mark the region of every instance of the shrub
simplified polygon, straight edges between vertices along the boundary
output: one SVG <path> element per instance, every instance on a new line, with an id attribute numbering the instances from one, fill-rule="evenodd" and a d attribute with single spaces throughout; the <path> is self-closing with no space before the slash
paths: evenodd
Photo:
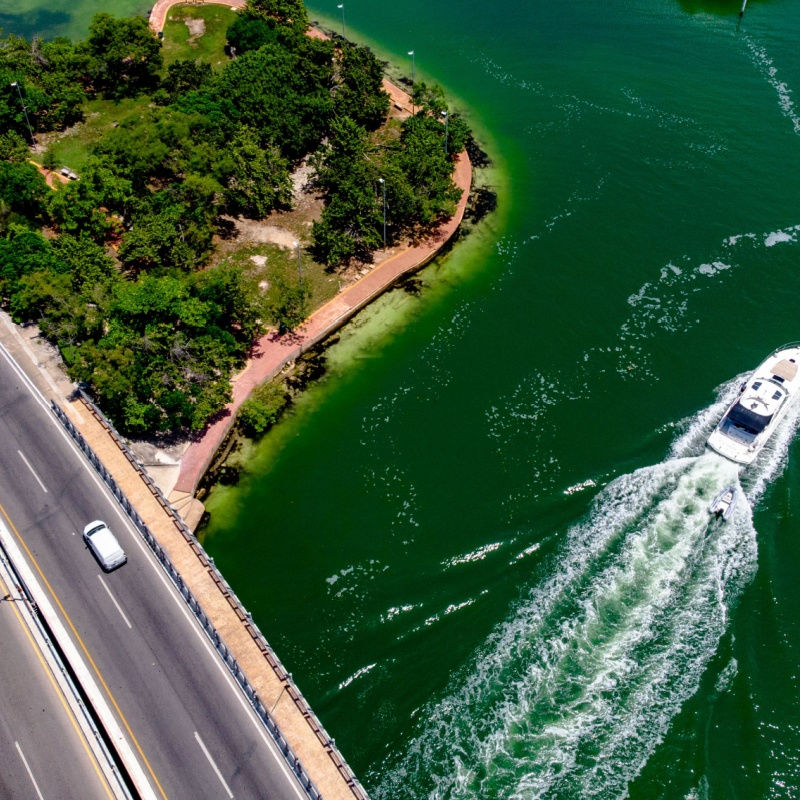
<path id="1" fill-rule="evenodd" d="M 276 423 L 291 401 L 283 383 L 274 381 L 269 381 L 258 386 L 240 408 L 237 419 L 240 430 L 246 435 L 253 437 L 260 437 Z"/>

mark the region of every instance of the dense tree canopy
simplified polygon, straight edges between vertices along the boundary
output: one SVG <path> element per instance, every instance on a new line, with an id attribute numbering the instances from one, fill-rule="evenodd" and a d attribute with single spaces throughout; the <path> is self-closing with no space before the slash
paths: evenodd
<path id="1" fill-rule="evenodd" d="M 302 47 L 291 49 L 272 43 L 246 53 L 229 64 L 219 77 L 216 89 L 217 96 L 229 100 L 236 109 L 240 122 L 259 132 L 260 144 L 275 144 L 288 159 L 296 160 L 315 149 L 327 130 L 333 109 L 333 103 L 330 91 L 333 78 L 333 48 L 329 42 L 309 39 Z"/>
<path id="2" fill-rule="evenodd" d="M 103 92 L 107 97 L 118 98 L 132 95 L 156 87 L 159 81 L 158 74 L 162 64 L 160 45 L 150 28 L 147 20 L 143 17 L 115 18 L 105 12 L 95 15 L 89 29 L 89 36 L 86 43 L 86 51 L 89 56 L 89 69 L 94 89 Z"/>
<path id="3" fill-rule="evenodd" d="M 308 15 L 302 0 L 248 0 L 246 10 L 252 15 L 256 15 L 271 19 L 281 26 L 290 28 L 300 34 L 304 34 L 308 26 Z"/>
<path id="4" fill-rule="evenodd" d="M 275 275 L 265 296 L 244 272 L 231 266 L 208 266 L 223 213 L 261 219 L 292 202 L 291 168 L 307 159 L 317 169 L 316 184 L 326 203 L 321 217 L 313 226 L 313 253 L 331 268 L 356 258 L 367 262 L 383 241 L 385 209 L 387 239 L 421 231 L 452 210 L 457 194 L 450 178 L 453 152 L 462 147 L 467 129 L 455 114 L 447 117 L 442 91 L 419 85 L 415 117 L 385 125 L 390 101 L 382 89 L 382 66 L 368 48 L 305 36 L 308 20 L 302 0 L 251 0 L 227 31 L 231 59 L 216 69 L 201 61 L 178 60 L 163 68 L 160 44 L 143 17 L 117 19 L 106 13 L 95 15 L 86 41 L 29 42 L 16 36 L 0 37 L 0 301 L 18 321 L 33 320 L 59 347 L 72 377 L 87 383 L 108 414 L 127 433 L 201 428 L 229 399 L 229 377 L 267 321 L 286 331 L 299 326 L 309 313 L 310 284 L 299 272 Z M 32 163 L 31 139 L 82 121 L 87 100 L 104 107 L 129 96 L 130 114 L 119 114 L 92 143 L 78 179 L 51 190 Z M 258 408 L 251 427 L 267 425 L 281 397 Z M 58 165 L 53 151 L 34 156 L 51 168 Z"/>
<path id="5" fill-rule="evenodd" d="M 258 13 L 246 10 L 238 15 L 227 31 L 227 40 L 232 55 L 242 55 L 251 50 L 256 50 L 266 44 L 278 42 L 278 32 L 275 20 Z"/>
<path id="6" fill-rule="evenodd" d="M 259 146 L 256 132 L 242 125 L 231 143 L 230 154 L 233 164 L 227 183 L 226 199 L 229 210 L 233 213 L 239 213 L 256 218 L 262 218 L 278 207 L 288 207 L 291 199 L 291 185 L 288 164 L 275 146 L 269 145 L 263 148 Z"/>
<path id="7" fill-rule="evenodd" d="M 383 67 L 369 48 L 345 41 L 341 43 L 340 78 L 334 94 L 334 109 L 337 116 L 347 116 L 368 130 L 375 130 L 385 121 L 389 108 L 389 95 L 382 89 L 383 75 Z"/>

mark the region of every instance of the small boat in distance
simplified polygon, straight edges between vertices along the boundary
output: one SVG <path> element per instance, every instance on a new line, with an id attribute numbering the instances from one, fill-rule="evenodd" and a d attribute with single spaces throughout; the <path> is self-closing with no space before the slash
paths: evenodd
<path id="1" fill-rule="evenodd" d="M 708 447 L 730 460 L 740 464 L 748 464 L 753 461 L 774 432 L 780 421 L 800 395 L 800 378 L 797 373 L 800 362 L 800 342 L 777 349 L 756 369 L 742 386 L 738 397 L 729 407 L 707 441 Z"/>
<path id="2" fill-rule="evenodd" d="M 725 489 L 716 496 L 709 505 L 708 510 L 711 515 L 727 521 L 733 512 L 738 498 L 738 491 L 735 486 L 730 486 Z"/>

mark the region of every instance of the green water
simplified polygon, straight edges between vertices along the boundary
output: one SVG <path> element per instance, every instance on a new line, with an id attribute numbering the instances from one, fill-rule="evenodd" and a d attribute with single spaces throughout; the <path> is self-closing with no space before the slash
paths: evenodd
<path id="1" fill-rule="evenodd" d="M 259 447 L 240 486 L 214 492 L 205 543 L 258 620 L 374 798 L 787 798 L 800 796 L 800 562 L 797 452 L 789 448 L 797 420 L 788 420 L 775 447 L 740 477 L 751 503 L 726 528 L 707 531 L 707 498 L 736 477 L 717 458 L 697 458 L 735 378 L 780 344 L 800 337 L 797 309 L 800 219 L 799 3 L 752 1 L 737 32 L 738 4 L 650 0 L 502 3 L 410 1 L 391 5 L 350 0 L 346 20 L 411 71 L 407 50 L 414 49 L 416 74 L 441 80 L 487 131 L 508 184 L 503 211 L 477 241 L 460 245 L 424 278 L 431 288 L 418 299 L 399 293 L 366 315 L 331 351 L 329 378 L 307 395 L 292 418 Z M 335 5 L 313 4 L 312 12 L 336 17 Z"/>
<path id="2" fill-rule="evenodd" d="M 738 0 L 626 0 L 511 3 L 347 0 L 345 23 L 409 71 L 412 48 L 417 76 L 442 82 L 485 134 L 504 185 L 501 213 L 422 276 L 427 287 L 419 297 L 397 291 L 363 314 L 329 353 L 329 374 L 248 458 L 249 470 L 236 488 L 222 487 L 212 495 L 204 542 L 375 799 L 574 798 L 795 798 L 800 796 L 800 457 L 792 442 L 798 419 L 787 419 L 773 445 L 740 476 L 715 456 L 702 457 L 703 443 L 742 374 L 783 342 L 800 339 L 797 309 L 800 166 L 800 4 L 795 0 L 752 0 L 737 30 Z M 739 480 L 747 495 L 730 524 L 709 528 L 705 505 L 718 487 Z M 310 8 L 340 24 L 334 0 Z"/>

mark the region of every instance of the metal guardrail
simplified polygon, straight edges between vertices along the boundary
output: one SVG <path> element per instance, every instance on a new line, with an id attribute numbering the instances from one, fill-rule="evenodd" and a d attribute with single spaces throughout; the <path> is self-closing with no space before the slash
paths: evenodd
<path id="1" fill-rule="evenodd" d="M 246 629 L 277 677 L 284 685 L 285 692 L 292 700 L 307 722 L 356 800 L 370 800 L 369 796 L 335 745 L 335 740 L 329 735 L 271 646 L 224 577 L 217 568 L 212 557 L 207 554 L 195 535 L 164 496 L 160 489 L 141 465 L 114 426 L 93 402 L 83 389 L 78 388 L 78 397 L 98 421 L 109 433 L 117 446 L 147 486 L 210 575 Z"/>
<path id="2" fill-rule="evenodd" d="M 276 744 L 310 800 L 322 800 L 322 796 L 236 660 L 182 577 L 144 521 L 80 432 L 57 403 L 51 399 L 51 409 L 97 471 L 134 524 L 188 605 Z M 326 733 L 275 654 L 218 571 L 197 540 L 163 497 L 160 491 L 142 469 L 112 426 L 91 401 L 81 391 L 81 399 L 112 435 L 115 441 L 140 474 L 186 538 L 220 587 L 226 590 L 226 595 L 278 676 L 285 685 L 284 690 L 300 707 L 305 706 L 308 712 L 302 715 L 318 724 L 310 726 L 333 758 L 333 751 L 352 778 L 353 795 L 360 800 L 370 800 L 335 748 L 335 743 Z"/>

